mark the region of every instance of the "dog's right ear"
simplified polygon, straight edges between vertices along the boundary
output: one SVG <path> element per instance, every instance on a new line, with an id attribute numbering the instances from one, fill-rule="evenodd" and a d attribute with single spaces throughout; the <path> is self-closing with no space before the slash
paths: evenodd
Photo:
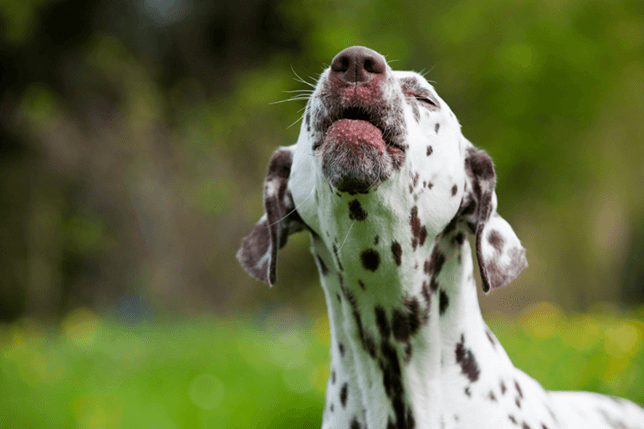
<path id="1" fill-rule="evenodd" d="M 270 161 L 263 189 L 263 199 L 265 212 L 248 236 L 243 239 L 241 247 L 236 256 L 245 270 L 254 277 L 272 286 L 276 280 L 276 272 L 278 251 L 286 244 L 289 235 L 304 229 L 304 224 L 296 210 L 288 184 L 295 146 L 279 148 L 273 155 Z"/>

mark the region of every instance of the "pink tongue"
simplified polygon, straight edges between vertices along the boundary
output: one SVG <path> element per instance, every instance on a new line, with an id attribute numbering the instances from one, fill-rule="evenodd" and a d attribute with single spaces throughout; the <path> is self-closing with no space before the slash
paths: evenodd
<path id="1" fill-rule="evenodd" d="M 385 149 L 385 143 L 382 136 L 382 131 L 372 124 L 363 120 L 342 119 L 333 123 L 328 130 L 325 139 L 330 142 L 359 146 L 364 145 L 370 145 L 383 150 Z"/>

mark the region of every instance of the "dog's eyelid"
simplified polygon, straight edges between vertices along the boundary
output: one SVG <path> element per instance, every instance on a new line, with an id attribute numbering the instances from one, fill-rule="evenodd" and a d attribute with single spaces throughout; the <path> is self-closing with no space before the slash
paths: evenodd
<path id="1" fill-rule="evenodd" d="M 430 105 L 437 108 L 439 107 L 438 101 L 435 98 L 431 93 L 423 93 L 425 94 L 420 94 L 415 96 L 415 98 L 419 101 Z"/>

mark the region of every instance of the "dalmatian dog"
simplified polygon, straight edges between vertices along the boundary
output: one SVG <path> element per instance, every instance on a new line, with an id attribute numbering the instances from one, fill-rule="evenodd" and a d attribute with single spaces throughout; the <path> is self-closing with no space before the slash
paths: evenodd
<path id="1" fill-rule="evenodd" d="M 472 234 L 484 293 L 512 282 L 527 265 L 525 251 L 510 225 L 497 212 L 494 168 L 490 157 L 464 138 L 455 115 L 427 81 L 418 73 L 392 70 L 380 54 L 364 47 L 350 47 L 337 54 L 309 97 L 297 144 L 276 150 L 270 161 L 263 190 L 265 213 L 244 241 L 237 255 L 243 267 L 253 276 L 271 285 L 275 284 L 278 250 L 286 244 L 289 235 L 303 230 L 309 233 L 327 305 L 331 332 L 331 365 L 321 428 L 380 429 L 408 428 L 644 429 L 644 410 L 630 401 L 586 392 L 547 392 L 539 383 L 514 366 L 500 343 L 483 321 L 478 302 L 471 249 L 467 234 Z"/>

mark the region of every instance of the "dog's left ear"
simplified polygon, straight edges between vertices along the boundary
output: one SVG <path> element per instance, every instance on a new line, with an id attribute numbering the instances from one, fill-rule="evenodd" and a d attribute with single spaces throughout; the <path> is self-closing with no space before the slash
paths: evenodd
<path id="1" fill-rule="evenodd" d="M 288 185 L 295 146 L 279 148 L 273 155 L 270 161 L 263 189 L 263 199 L 265 212 L 248 236 L 243 239 L 241 247 L 236 256 L 245 270 L 254 277 L 268 283 L 270 287 L 275 283 L 278 251 L 286 244 L 289 235 L 304 229 L 304 224 L 296 210 Z"/>
<path id="2" fill-rule="evenodd" d="M 496 211 L 497 205 L 497 198 L 494 190 L 496 178 L 492 161 L 486 152 L 475 148 L 470 143 L 466 150 L 465 167 L 467 178 L 467 186 L 460 212 L 470 229 L 476 236 L 476 252 L 482 280 L 482 289 L 486 293 L 493 289 L 507 285 L 515 279 L 528 266 L 525 251 L 512 228 Z"/>

